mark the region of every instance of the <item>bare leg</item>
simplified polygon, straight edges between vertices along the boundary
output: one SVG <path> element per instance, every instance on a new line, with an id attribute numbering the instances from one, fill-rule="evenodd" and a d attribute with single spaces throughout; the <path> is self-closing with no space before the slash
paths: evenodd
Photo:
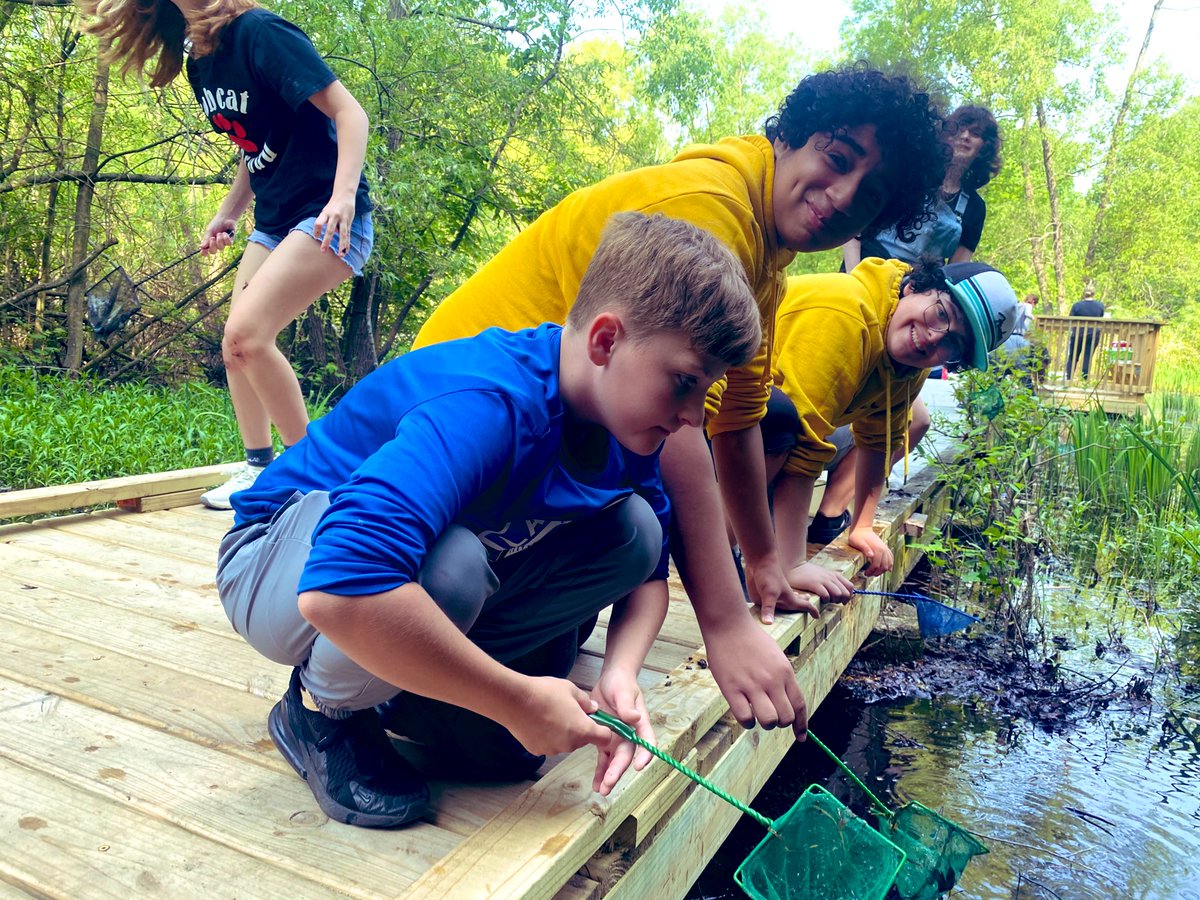
<path id="1" fill-rule="evenodd" d="M 227 322 L 223 342 L 223 353 L 240 424 L 242 412 L 237 406 L 239 399 L 232 386 L 235 379 L 241 378 L 251 391 L 241 392 L 241 401 L 245 402 L 245 393 L 251 393 L 288 446 L 304 437 L 308 418 L 298 381 L 289 363 L 276 346 L 275 340 L 280 331 L 309 306 L 317 297 L 346 280 L 352 274 L 349 266 L 334 253 L 321 250 L 319 242 L 307 234 L 292 231 L 267 257 L 244 286 Z M 255 414 L 251 404 L 247 404 L 247 415 Z"/>
<path id="2" fill-rule="evenodd" d="M 831 519 L 841 516 L 850 506 L 854 499 L 857 449 L 852 447 L 839 462 L 837 466 L 829 472 L 824 492 L 818 508 L 819 513 Z"/>
<path id="3" fill-rule="evenodd" d="M 233 407 L 243 445 L 249 449 L 269 447 L 272 443 L 269 418 L 248 380 L 239 368 L 227 367 L 226 375 Z M 231 318 L 234 310 L 239 310 L 242 292 L 268 257 L 271 251 L 262 245 L 253 242 L 247 244 L 237 271 L 231 301 Z"/>

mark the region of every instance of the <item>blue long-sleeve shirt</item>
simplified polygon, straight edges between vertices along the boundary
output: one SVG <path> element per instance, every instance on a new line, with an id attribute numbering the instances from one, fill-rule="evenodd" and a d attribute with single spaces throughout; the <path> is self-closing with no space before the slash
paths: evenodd
<path id="1" fill-rule="evenodd" d="M 350 390 L 328 415 L 310 425 L 306 437 L 271 464 L 250 488 L 232 495 L 236 525 L 270 516 L 297 491 L 329 490 L 331 503 L 313 533 L 313 547 L 298 588 L 342 595 L 376 594 L 413 581 L 430 547 L 450 524 L 460 524 L 479 536 L 493 561 L 522 551 L 562 524 L 587 517 L 635 491 L 649 502 L 664 530 L 663 552 L 651 580 L 666 578 L 669 505 L 662 486 L 657 454 L 645 458 L 626 450 L 608 433 L 606 460 L 594 469 L 585 468 L 564 450 L 563 430 L 568 417 L 559 391 L 560 326 L 548 324 L 516 333 L 491 328 L 478 336 L 424 347 L 381 367 Z"/>

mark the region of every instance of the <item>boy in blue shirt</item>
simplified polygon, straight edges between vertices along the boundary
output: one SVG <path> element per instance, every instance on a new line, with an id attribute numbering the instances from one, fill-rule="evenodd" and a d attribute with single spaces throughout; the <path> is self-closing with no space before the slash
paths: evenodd
<path id="1" fill-rule="evenodd" d="M 761 339 L 758 312 L 740 263 L 717 239 L 692 225 L 662 216 L 614 215 L 588 268 L 566 323 L 513 332 L 495 330 L 411 352 L 367 377 L 248 489 L 232 496 L 236 525 L 221 543 L 216 584 L 233 627 L 266 657 L 294 668 L 290 688 L 268 717 L 270 734 L 285 758 L 308 783 L 322 809 L 334 820 L 375 828 L 400 825 L 422 815 L 429 802 L 425 782 L 389 743 L 375 707 L 394 698 L 435 701 L 495 720 L 495 751 L 507 752 L 514 738 L 531 754 L 554 754 L 593 744 L 600 750 L 593 788 L 606 795 L 631 763 L 642 768 L 650 760 L 588 717 L 600 706 L 629 722 L 650 742 L 653 734 L 636 676 L 666 614 L 668 507 L 657 459 L 666 435 L 703 422 L 705 392 L 729 367 L 748 361 Z M 564 678 L 583 629 L 610 603 L 613 607 L 603 671 L 590 696 Z M 557 667 L 545 663 L 566 640 L 571 650 Z M 392 710 L 427 711 L 430 705 L 400 703 Z"/>

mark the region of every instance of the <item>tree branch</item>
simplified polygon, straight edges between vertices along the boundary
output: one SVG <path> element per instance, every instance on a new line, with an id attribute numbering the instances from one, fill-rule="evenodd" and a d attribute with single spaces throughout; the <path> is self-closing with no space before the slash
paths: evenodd
<path id="1" fill-rule="evenodd" d="M 467 212 L 448 248 L 451 253 L 455 251 L 466 237 L 487 191 L 491 184 L 491 179 L 509 143 L 514 135 L 526 108 L 536 94 L 558 76 L 561 63 L 565 37 L 559 32 L 555 57 L 547 72 L 523 97 L 510 117 L 505 134 L 492 154 L 483 179 L 469 202 Z M 390 352 L 405 319 L 417 301 L 427 288 L 433 277 L 431 273 L 426 275 L 406 300 L 404 306 L 393 322 L 379 354 L 380 357 L 386 357 Z"/>
<path id="2" fill-rule="evenodd" d="M 54 172 L 31 176 L 0 184 L 0 194 L 45 184 L 60 183 L 115 183 L 177 185 L 196 185 L 229 184 L 228 177 L 220 174 L 206 176 L 190 177 L 159 175 L 144 175 L 133 173 L 97 173 L 90 178 L 82 171 L 61 170 Z"/>

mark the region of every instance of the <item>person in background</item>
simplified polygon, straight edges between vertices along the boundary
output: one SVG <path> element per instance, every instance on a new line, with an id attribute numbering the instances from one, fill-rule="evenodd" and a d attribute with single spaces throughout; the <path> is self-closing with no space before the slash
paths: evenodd
<path id="1" fill-rule="evenodd" d="M 986 204 L 978 192 L 999 172 L 1002 164 L 1000 153 L 1001 141 L 997 122 L 988 109 L 977 106 L 958 107 L 945 121 L 943 135 L 950 154 L 950 160 L 929 217 L 914 228 L 895 226 L 866 232 L 843 245 L 844 269 L 849 272 L 863 259 L 869 257 L 894 258 L 911 264 L 924 255 L 931 255 L 947 262 L 965 262 L 972 258 L 981 238 L 986 217 Z"/>
<path id="2" fill-rule="evenodd" d="M 1089 379 L 1090 368 L 1100 331 L 1096 326 L 1088 327 L 1072 326 L 1069 332 L 1066 367 L 1065 371 L 1066 379 L 1070 380 L 1076 364 L 1080 364 L 1082 379 Z M 1105 312 L 1105 306 L 1096 298 L 1093 287 L 1086 287 L 1083 292 L 1080 300 L 1075 302 L 1069 310 L 1069 316 L 1076 317 L 1103 318 Z"/>
<path id="3" fill-rule="evenodd" d="M 476 336 L 412 351 L 366 376 L 248 489 L 234 494 L 235 526 L 221 542 L 216 581 L 222 604 L 235 630 L 265 657 L 294 668 L 290 686 L 268 716 L 268 731 L 281 754 L 307 783 L 322 810 L 335 821 L 370 827 L 400 826 L 424 814 L 430 798 L 425 780 L 388 742 L 378 706 L 403 693 L 429 702 L 387 710 L 387 728 L 426 743 L 431 757 L 451 764 L 450 778 L 530 777 L 547 755 L 593 745 L 600 750 L 592 788 L 606 795 L 632 762 L 641 769 L 651 758 L 588 717 L 600 707 L 629 723 L 650 743 L 655 739 L 637 676 L 667 612 L 669 506 L 657 461 L 666 435 L 702 422 L 706 390 L 726 369 L 751 357 L 762 339 L 757 309 L 739 261 L 711 235 L 687 223 L 625 212 L 605 228 L 566 322 L 512 332 L 491 328 Z M 613 604 L 603 668 L 590 695 L 567 680 L 582 629 Z M 445 728 L 430 728 L 425 716 L 439 717 Z"/>
<path id="4" fill-rule="evenodd" d="M 239 161 L 230 191 L 203 232 L 201 254 L 215 253 L 232 245 L 238 220 L 254 199 L 254 222 L 236 276 L 221 347 L 233 406 L 247 461 L 226 483 L 205 493 L 200 500 L 209 507 L 229 510 L 231 493 L 250 486 L 273 458 L 272 422 L 286 448 L 303 438 L 309 420 L 298 379 L 274 341 L 279 333 L 321 295 L 361 272 L 373 245 L 372 207 L 363 170 L 369 120 L 360 104 L 336 77 L 302 29 L 249 0 L 77 0 L 89 22 L 84 28 L 109 43 L 108 58 L 120 64 L 123 75 L 154 63 L 150 86 L 165 86 L 184 69 L 199 105 L 214 131 L 225 136 L 238 148 Z"/>
<path id="5" fill-rule="evenodd" d="M 778 601 L 816 613 L 815 604 L 794 594 L 782 569 L 769 513 L 760 428 L 769 394 L 769 348 L 786 268 L 797 253 L 834 248 L 865 229 L 915 223 L 942 180 L 944 162 L 938 113 L 929 96 L 907 79 L 857 66 L 814 74 L 801 81 L 766 124 L 766 134 L 727 138 L 715 144 L 688 146 L 670 163 L 618 174 L 569 195 L 517 235 L 506 247 L 440 304 L 418 334 L 415 347 L 477 333 L 492 325 L 515 329 L 546 321 L 563 321 L 575 301 L 579 279 L 595 249 L 601 225 L 617 210 L 655 211 L 703 227 L 732 249 L 746 272 L 758 303 L 765 339 L 752 361 L 730 369 L 723 390 L 710 394 L 706 422 L 712 449 L 699 428 L 685 428 L 668 438 L 662 459 L 664 480 L 674 508 L 672 551 L 706 643 L 709 667 L 735 718 L 746 727 L 788 725 L 803 740 L 806 714 L 790 661 L 774 639 L 747 614 L 725 527 L 726 511 L 744 555 L 750 595 L 761 603 L 762 621 L 770 621 Z"/>
<path id="6" fill-rule="evenodd" d="M 767 460 L 768 475 L 774 477 L 775 528 L 791 586 L 829 600 L 848 600 L 852 586 L 843 576 L 807 562 L 808 515 L 816 476 L 837 451 L 829 438 L 839 426 L 850 425 L 854 444 L 854 509 L 847 543 L 866 557 L 868 577 L 891 569 L 892 553 L 871 527 L 894 449 L 905 442 L 909 410 L 932 366 L 953 365 L 987 370 L 989 353 L 1009 336 L 1015 322 L 1016 297 L 1004 276 L 989 266 L 975 262 L 940 265 L 929 256 L 913 265 L 870 257 L 850 272 L 792 277 L 778 316 L 772 368 L 774 386 L 792 401 L 800 420 L 789 446 Z"/>

